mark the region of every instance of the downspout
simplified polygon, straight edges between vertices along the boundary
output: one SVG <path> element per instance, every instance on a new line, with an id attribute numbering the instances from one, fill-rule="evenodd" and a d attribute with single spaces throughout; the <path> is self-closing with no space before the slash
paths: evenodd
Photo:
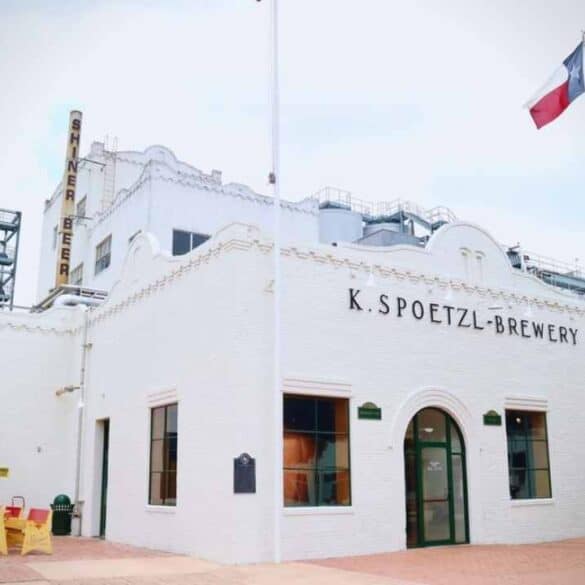
<path id="1" fill-rule="evenodd" d="M 77 536 L 81 536 L 82 530 L 82 502 L 80 502 L 80 490 L 82 451 L 83 425 L 84 420 L 85 398 L 85 385 L 86 375 L 87 353 L 89 346 L 87 341 L 88 337 L 89 313 L 90 309 L 86 306 L 80 305 L 83 315 L 82 344 L 79 391 L 77 438 L 76 466 L 75 477 L 74 497 L 75 513 L 78 519 L 78 532 Z"/>

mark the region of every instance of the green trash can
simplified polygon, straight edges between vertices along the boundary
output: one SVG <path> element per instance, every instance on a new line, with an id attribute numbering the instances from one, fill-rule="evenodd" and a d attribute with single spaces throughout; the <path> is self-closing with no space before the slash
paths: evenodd
<path id="1" fill-rule="evenodd" d="M 67 495 L 61 494 L 55 497 L 51 508 L 53 512 L 52 519 L 52 533 L 55 535 L 71 535 L 71 520 L 74 507 L 70 499 Z"/>

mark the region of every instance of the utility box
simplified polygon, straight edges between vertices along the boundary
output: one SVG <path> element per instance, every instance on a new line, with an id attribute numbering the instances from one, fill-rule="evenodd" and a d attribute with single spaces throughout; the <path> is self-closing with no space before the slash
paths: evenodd
<path id="1" fill-rule="evenodd" d="M 71 535 L 71 520 L 74 507 L 70 499 L 67 495 L 61 494 L 54 498 L 53 504 L 50 505 L 53 512 L 52 519 L 52 533 L 55 535 Z"/>

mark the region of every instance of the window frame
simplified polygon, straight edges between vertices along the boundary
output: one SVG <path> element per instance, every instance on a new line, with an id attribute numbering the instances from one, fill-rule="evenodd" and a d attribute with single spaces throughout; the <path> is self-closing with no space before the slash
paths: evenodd
<path id="1" fill-rule="evenodd" d="M 76 286 L 82 286 L 83 284 L 84 268 L 84 264 L 85 263 L 81 262 L 69 273 L 69 284 Z M 80 278 L 79 282 L 73 282 L 73 276 L 78 269 L 80 272 Z"/>
<path id="2" fill-rule="evenodd" d="M 507 455 L 509 492 L 511 501 L 516 502 L 522 501 L 549 500 L 553 497 L 549 440 L 548 427 L 547 412 L 539 410 L 523 410 L 515 408 L 505 408 L 505 414 Z M 536 443 L 544 444 L 546 449 L 546 467 L 538 467 L 534 466 L 534 461 L 527 461 L 525 467 L 513 466 L 511 456 L 511 446 L 516 443 L 523 443 L 525 444 L 527 454 L 529 447 Z M 523 472 L 526 474 L 527 495 L 518 497 L 512 493 L 511 486 L 512 472 Z M 539 439 L 531 438 L 530 433 L 529 418 L 535 415 L 542 415 L 544 423 L 544 438 Z M 536 471 L 547 472 L 549 490 L 547 495 L 536 495 L 535 482 L 535 473 Z M 522 430 L 521 434 L 517 435 L 512 434 L 508 424 L 508 417 L 518 417 L 522 417 Z"/>
<path id="3" fill-rule="evenodd" d="M 106 270 L 111 264 L 112 235 L 111 233 L 100 242 L 96 245 L 95 260 L 95 276 Z M 102 254 L 103 248 L 105 248 L 106 244 L 108 244 L 107 248 L 107 252 Z"/>
<path id="4" fill-rule="evenodd" d="M 179 406 L 178 401 L 163 404 L 159 404 L 149 407 L 149 437 L 148 444 L 149 448 L 148 455 L 149 468 L 148 477 L 148 496 L 147 505 L 151 507 L 163 507 L 167 509 L 172 509 L 177 507 L 177 488 L 178 466 L 178 431 L 179 419 L 178 412 Z M 176 466 L 175 471 L 168 469 L 168 436 L 167 438 L 168 409 L 173 406 L 176 407 L 177 416 L 176 427 L 177 425 L 176 438 Z M 169 489 L 168 476 L 171 472 L 175 474 L 175 489 L 174 498 L 168 498 L 165 492 L 165 497 L 161 497 L 162 502 L 153 503 L 152 498 L 152 480 L 153 474 L 162 474 L 164 481 L 165 491 Z M 162 471 L 153 471 L 152 467 L 153 453 L 153 444 L 157 441 L 163 441 L 163 456 Z M 154 438 L 153 436 L 155 411 L 159 411 L 163 410 L 164 427 L 163 429 L 162 438 Z M 167 502 L 171 499 L 175 501 Z"/>
<path id="5" fill-rule="evenodd" d="M 80 199 L 79 199 L 76 205 L 75 210 L 75 216 L 77 220 L 82 220 L 87 218 L 87 195 L 85 195 Z M 83 211 L 83 213 L 80 212 Z"/>
<path id="6" fill-rule="evenodd" d="M 189 230 L 177 228 L 173 228 L 172 233 L 171 252 L 173 256 L 179 256 L 188 254 L 189 252 L 205 243 L 210 237 L 210 235 L 200 232 L 196 232 Z M 177 233 L 187 234 L 189 238 L 189 250 L 179 253 L 175 253 L 175 234 L 179 234 Z M 194 246 L 194 239 L 199 238 L 202 240 Z"/>
<path id="7" fill-rule="evenodd" d="M 300 467 L 286 467 L 284 461 L 284 440 L 286 432 L 295 432 L 305 435 L 313 436 L 315 441 L 315 448 L 317 448 L 319 436 L 333 434 L 346 437 L 347 441 L 347 467 L 341 466 L 330 467 L 326 466 L 319 466 L 316 455 L 314 465 L 303 469 L 307 471 L 311 471 L 314 475 L 316 484 L 316 500 L 314 504 L 308 503 L 286 503 L 284 489 L 282 496 L 282 506 L 287 511 L 303 509 L 319 510 L 336 509 L 347 510 L 353 507 L 351 451 L 351 401 L 349 396 L 338 396 L 286 393 L 283 396 L 283 455 L 282 470 L 283 484 L 285 480 L 285 471 L 298 471 Z M 313 400 L 315 412 L 315 430 L 305 430 L 295 429 L 287 431 L 284 422 L 284 404 L 287 399 Z M 346 471 L 348 478 L 348 503 L 323 503 L 319 501 L 319 474 L 328 471 Z M 319 430 L 318 407 L 319 402 L 334 402 L 342 400 L 345 404 L 347 423 L 347 431 L 338 433 L 330 430 Z"/>

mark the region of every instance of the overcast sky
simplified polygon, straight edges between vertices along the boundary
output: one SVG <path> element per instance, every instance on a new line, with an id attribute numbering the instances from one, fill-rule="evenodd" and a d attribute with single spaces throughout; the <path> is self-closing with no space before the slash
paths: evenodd
<path id="1" fill-rule="evenodd" d="M 341 187 L 364 199 L 376 201 L 407 198 L 426 206 L 447 205 L 461 218 L 479 222 L 504 243 L 521 242 L 525 248 L 572 262 L 577 256 L 585 262 L 585 95 L 576 101 L 562 117 L 538 132 L 523 105 L 579 43 L 585 23 L 585 0 L 281 0 L 282 196 L 298 200 L 326 185 Z M 63 174 L 66 129 L 69 109 L 83 110 L 82 148 L 86 151 L 92 141 L 117 136 L 119 149 L 141 150 L 154 143 L 169 146 L 179 158 L 203 170 L 221 169 L 225 180 L 246 183 L 259 192 L 267 192 L 266 177 L 269 167 L 268 66 L 269 62 L 268 3 L 245 0 L 0 0 L 0 167 L 2 175 L 0 206 L 24 211 L 16 299 L 21 305 L 34 302 L 43 204 Z"/>

